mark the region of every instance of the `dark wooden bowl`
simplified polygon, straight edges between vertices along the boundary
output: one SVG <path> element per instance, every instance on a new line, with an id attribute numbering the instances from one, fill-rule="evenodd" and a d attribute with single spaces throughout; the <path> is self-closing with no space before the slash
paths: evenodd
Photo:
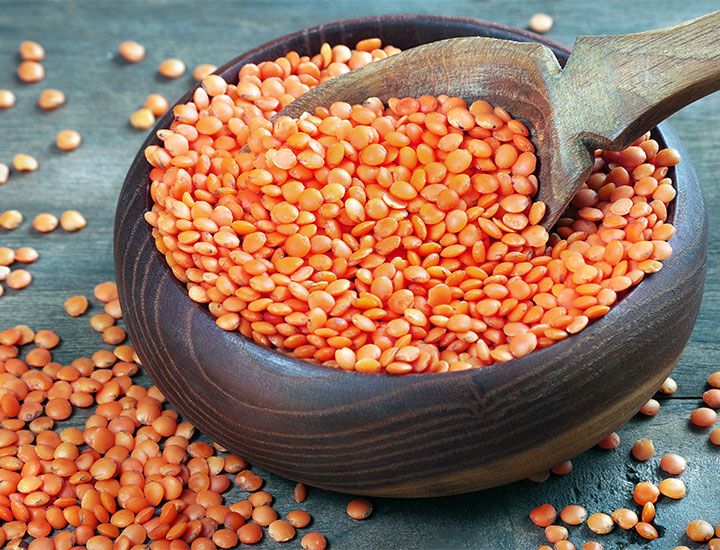
<path id="1" fill-rule="evenodd" d="M 648 277 L 603 317 L 581 333 L 521 359 L 480 369 L 455 373 L 396 376 L 360 374 L 316 366 L 257 345 L 239 335 L 218 329 L 208 309 L 189 300 L 184 286 L 174 278 L 155 246 L 143 214 L 149 209 L 148 184 L 149 168 L 141 149 L 130 168 L 119 198 L 115 227 L 115 260 L 120 299 L 130 337 L 152 379 L 181 414 L 214 440 L 269 471 L 321 488 L 367 495 L 417 497 L 467 492 L 511 482 L 551 467 L 581 453 L 628 420 L 656 391 L 676 362 L 688 340 L 700 306 L 706 264 L 707 226 L 702 194 L 697 177 L 676 135 L 667 124 L 660 124 L 655 136 L 663 145 L 678 148 L 685 158 L 672 175 L 678 190 L 673 212 L 677 232 L 671 241 L 674 251 L 661 271 Z M 475 35 L 545 43 L 564 63 L 569 50 L 528 32 L 474 20 L 422 15 L 405 15 L 366 18 L 324 25 L 287 36 L 242 55 L 217 71 L 230 82 L 244 63 L 271 60 L 293 49 L 305 55 L 317 52 L 323 42 L 353 44 L 360 39 L 376 36 L 403 49 L 444 38 Z M 155 129 L 169 126 L 171 113 L 161 119 Z M 159 143 L 153 132 L 143 147 Z"/>

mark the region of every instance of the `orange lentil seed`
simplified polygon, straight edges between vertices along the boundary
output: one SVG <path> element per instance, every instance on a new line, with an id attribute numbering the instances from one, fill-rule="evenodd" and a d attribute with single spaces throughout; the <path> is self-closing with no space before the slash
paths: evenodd
<path id="1" fill-rule="evenodd" d="M 349 501 L 346 510 L 348 515 L 352 518 L 358 520 L 362 520 L 368 518 L 372 514 L 373 506 L 369 500 L 360 498 Z"/>
<path id="2" fill-rule="evenodd" d="M 176 58 L 165 59 L 159 66 L 158 71 L 164 77 L 173 79 L 178 78 L 184 74 L 185 70 L 185 64 L 180 60 Z"/>
<path id="3" fill-rule="evenodd" d="M 38 105 L 45 110 L 53 110 L 63 105 L 66 99 L 64 93 L 59 90 L 53 89 L 47 89 L 41 93 L 38 99 Z"/>
<path id="4" fill-rule="evenodd" d="M 146 51 L 142 45 L 134 41 L 125 41 L 120 44 L 118 49 L 121 56 L 130 63 L 136 63 L 141 61 L 144 59 Z"/>
<path id="5" fill-rule="evenodd" d="M 18 171 L 25 172 L 33 171 L 37 170 L 39 164 L 37 160 L 32 156 L 27 154 L 16 154 L 13 159 L 13 168 Z"/>
<path id="6" fill-rule="evenodd" d="M 652 440 L 648 439 L 643 439 L 636 441 L 631 450 L 632 454 L 637 460 L 642 461 L 646 461 L 650 459 L 654 453 L 654 446 Z"/>
<path id="7" fill-rule="evenodd" d="M 80 133 L 74 130 L 68 129 L 66 130 L 61 130 L 56 136 L 56 146 L 63 151 L 71 151 L 76 149 L 80 146 L 82 139 Z"/>

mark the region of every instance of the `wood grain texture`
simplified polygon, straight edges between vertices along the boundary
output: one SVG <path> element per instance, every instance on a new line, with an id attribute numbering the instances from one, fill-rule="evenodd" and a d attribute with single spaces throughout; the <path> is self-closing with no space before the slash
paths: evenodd
<path id="1" fill-rule="evenodd" d="M 640 284 L 606 316 L 578 335 L 519 360 L 461 373 L 410 376 L 368 375 L 319 367 L 264 348 L 236 334 L 221 330 L 205 307 L 190 300 L 157 251 L 143 215 L 148 207 L 147 189 L 149 166 L 140 152 L 121 190 L 115 230 L 115 259 L 120 296 L 130 336 L 151 377 L 179 411 L 213 439 L 274 473 L 323 488 L 369 495 L 414 497 L 466 492 L 514 481 L 575 456 L 624 423 L 655 391 L 673 367 L 689 337 L 700 304 L 707 243 L 705 215 L 691 216 L 685 212 L 705 212 L 697 180 L 689 163 L 677 168 L 675 252 L 661 271 Z M 379 35 L 385 41 L 405 28 L 412 37 L 417 21 L 424 27 L 421 39 L 431 41 L 454 33 L 454 20 L 422 17 L 391 17 L 327 25 L 273 43 L 241 57 L 219 71 L 229 80 L 244 63 L 270 59 L 295 48 L 304 56 L 313 40 L 337 41 L 351 28 L 354 39 Z M 467 65 L 462 55 L 483 50 L 494 60 L 502 42 L 470 38 L 452 42 L 456 49 L 434 46 L 414 51 L 426 71 L 402 71 L 407 94 L 485 92 L 483 69 L 448 90 L 443 84 L 459 81 L 452 64 Z M 372 94 L 385 99 L 395 67 L 417 67 L 411 56 L 400 54 L 383 62 L 383 80 L 356 79 L 349 102 L 357 102 Z M 493 95 L 494 86 L 486 88 L 490 99 L 526 121 L 542 96 L 529 94 L 543 82 L 539 79 L 517 94 L 529 98 L 527 103 Z M 508 58 L 498 72 L 513 82 L 513 64 L 545 49 L 528 43 L 525 54 Z M 458 33 L 469 29 L 480 36 L 494 33 L 498 27 L 458 20 Z M 669 130 L 660 132 L 658 139 L 670 146 L 682 147 Z M 421 81 L 434 82 L 438 89 L 413 91 Z M 568 394 L 592 395 L 586 400 L 567 401 Z M 430 60 L 435 60 L 438 71 L 432 72 Z M 568 53 L 555 49 L 563 61 Z M 399 42 L 404 49 L 415 44 Z M 299 110 L 308 108 L 301 99 Z"/>
<path id="2" fill-rule="evenodd" d="M 0 189 L 0 208 L 19 208 L 28 220 L 39 211 L 59 213 L 66 208 L 79 208 L 90 221 L 87 229 L 75 234 L 35 234 L 27 222 L 15 232 L 0 231 L 0 246 L 35 246 L 42 258 L 30 267 L 35 278 L 31 286 L 21 291 L 7 291 L 0 301 L 0 328 L 23 322 L 37 328 L 54 327 L 64 340 L 53 356 L 64 363 L 106 347 L 97 333 L 88 329 L 87 317 L 102 310 L 95 303 L 85 317 L 71 319 L 62 310 L 62 302 L 71 294 L 90 294 L 95 283 L 112 278 L 112 221 L 120 185 L 145 135 L 127 125 L 127 116 L 141 105 L 147 93 L 160 92 L 173 102 L 193 83 L 189 74 L 173 82 L 155 76 L 158 63 L 168 57 L 181 57 L 190 68 L 205 61 L 219 65 L 241 52 L 298 29 L 345 18 L 392 13 L 439 13 L 497 21 L 522 28 L 534 12 L 547 12 L 556 19 L 548 37 L 570 46 L 577 35 L 617 34 L 647 30 L 690 19 L 717 9 L 716 0 L 676 3 L 612 0 L 592 4 L 570 0 L 448 0 L 441 3 L 422 0 L 365 0 L 274 1 L 277 17 L 269 16 L 266 1 L 217 0 L 206 11 L 190 0 L 63 1 L 4 0 L 0 12 L 0 88 L 12 88 L 19 98 L 15 108 L 0 113 L 0 162 L 10 163 L 14 153 L 33 151 L 42 164 L 38 173 L 16 175 Z M 299 507 L 291 498 L 293 482 L 254 467 L 263 476 L 280 515 L 298 507 L 309 510 L 314 520 L 288 547 L 299 547 L 299 537 L 310 529 L 325 533 L 333 549 L 515 550 L 536 548 L 545 542 L 542 530 L 532 525 L 526 515 L 531 508 L 548 501 L 559 507 L 579 502 L 591 512 L 609 512 L 619 506 L 634 507 L 630 493 L 637 480 L 662 480 L 656 459 L 668 451 L 685 455 L 689 467 L 683 475 L 689 493 L 682 501 L 662 502 L 658 508 L 659 539 L 648 543 L 633 532 L 616 531 L 600 538 L 584 527 L 568 529 L 578 549 L 585 540 L 599 540 L 607 550 L 663 550 L 689 542 L 684 533 L 687 522 L 700 516 L 714 523 L 720 518 L 720 503 L 713 497 L 720 468 L 718 449 L 707 443 L 707 431 L 688 428 L 690 410 L 700 405 L 706 377 L 720 365 L 720 347 L 717 328 L 720 317 L 720 188 L 715 184 L 720 170 L 720 94 L 713 94 L 671 116 L 671 122 L 695 166 L 704 187 L 710 231 L 706 284 L 699 316 L 688 345 L 672 374 L 680 388 L 672 398 L 661 397 L 662 411 L 653 419 L 637 415 L 619 430 L 623 442 L 614 452 L 592 449 L 573 460 L 573 473 L 539 484 L 523 481 L 489 490 L 453 497 L 422 499 L 374 499 L 376 511 L 365 523 L 349 519 L 344 511 L 349 495 L 311 489 L 309 499 Z M 15 79 L 17 44 L 26 39 L 39 40 L 48 51 L 45 82 L 26 86 Z M 57 152 L 52 144 L 56 130 L 73 127 L 83 134 L 84 144 L 70 155 Z M 131 38 L 147 46 L 147 58 L 137 66 L 122 62 L 115 54 L 118 43 Z M 56 112 L 41 112 L 34 103 L 41 90 L 49 86 L 65 91 L 69 102 Z M 656 458 L 642 464 L 628 457 L 633 441 L 648 436 L 656 443 Z M 81 409 L 57 427 L 82 426 L 91 411 Z M 236 487 L 224 494 L 228 503 L 248 497 L 246 493 Z M 266 537 L 256 548 L 276 550 L 278 544 Z M 151 384 L 145 373 L 134 378 L 138 384 Z"/>

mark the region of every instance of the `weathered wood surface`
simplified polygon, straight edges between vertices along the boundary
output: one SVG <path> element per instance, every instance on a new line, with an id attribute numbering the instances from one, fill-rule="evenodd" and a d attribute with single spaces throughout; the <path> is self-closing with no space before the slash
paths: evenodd
<path id="1" fill-rule="evenodd" d="M 702 15 L 718 8 L 714 0 L 689 3 L 626 2 L 610 0 L 601 4 L 569 1 L 508 2 L 463 0 L 438 3 L 403 0 L 390 4 L 381 1 L 275 2 L 271 10 L 266 2 L 216 2 L 201 10 L 195 2 L 35 2 L 6 0 L 0 4 L 0 88 L 12 88 L 19 98 L 16 107 L 0 114 L 0 162 L 9 163 L 16 152 L 35 152 L 42 166 L 33 174 L 14 175 L 0 190 L 0 210 L 17 207 L 27 217 L 24 226 L 13 232 L 0 231 L 0 246 L 35 246 L 42 258 L 30 268 L 35 277 L 31 286 L 19 292 L 7 291 L 0 299 L 0 328 L 24 322 L 36 328 L 55 327 L 64 340 L 55 355 L 62 363 L 106 345 L 87 325 L 87 316 L 73 320 L 64 314 L 61 303 L 71 294 L 91 294 L 94 284 L 112 277 L 112 224 L 116 198 L 126 171 L 145 134 L 128 126 L 126 117 L 142 104 L 147 93 L 160 92 L 172 102 L 193 83 L 189 74 L 174 82 L 155 75 L 157 64 L 167 57 L 180 56 L 190 68 L 205 61 L 219 65 L 241 52 L 299 28 L 356 16 L 416 12 L 468 16 L 523 27 L 533 12 L 544 11 L 555 17 L 555 27 L 547 36 L 570 46 L 576 35 L 628 33 L 656 28 Z M 680 388 L 654 419 L 634 418 L 620 432 L 623 441 L 618 449 L 608 452 L 594 449 L 577 458 L 572 474 L 537 485 L 527 481 L 464 496 L 425 500 L 377 499 L 374 517 L 360 524 L 344 515 L 348 496 L 313 489 L 303 507 L 315 517 L 312 529 L 326 532 L 333 548 L 532 549 L 543 543 L 542 531 L 528 522 L 527 511 L 542 502 L 583 504 L 592 513 L 630 505 L 632 485 L 641 479 L 662 479 L 655 460 L 643 465 L 628 457 L 631 443 L 644 436 L 655 440 L 656 456 L 675 451 L 688 458 L 686 499 L 659 505 L 657 524 L 663 527 L 660 540 L 648 544 L 633 533 L 618 532 L 604 537 L 593 536 L 586 527 L 570 529 L 572 539 L 579 547 L 585 539 L 600 540 L 607 549 L 664 549 L 688 542 L 683 533 L 688 520 L 702 517 L 715 524 L 720 521 L 716 482 L 720 469 L 718 450 L 707 443 L 707 432 L 689 428 L 687 418 L 706 388 L 705 377 L 720 366 L 720 345 L 717 328 L 720 317 L 720 195 L 715 178 L 720 169 L 720 95 L 698 101 L 669 119 L 689 152 L 704 186 L 711 231 L 705 296 L 693 335 L 673 374 Z M 15 76 L 17 44 L 24 39 L 38 39 L 47 49 L 47 80 L 31 85 L 20 83 Z M 35 234 L 28 223 L 39 212 L 59 213 L 68 208 L 78 208 L 88 217 L 88 228 L 76 234 Z M 116 46 L 126 39 L 136 39 L 149 49 L 145 62 L 131 66 L 117 59 Z M 267 473 L 268 489 L 278 497 L 277 508 L 282 515 L 294 507 L 289 481 Z M 69 102 L 55 112 L 42 112 L 35 103 L 40 91 L 53 86 L 66 92 Z M 85 141 L 79 150 L 66 154 L 54 149 L 54 134 L 65 127 L 79 130 Z M 81 425 L 86 415 L 78 414 L 68 422 Z M 274 548 L 276 543 L 266 539 L 259 547 Z M 230 497 L 244 498 L 238 489 Z"/>

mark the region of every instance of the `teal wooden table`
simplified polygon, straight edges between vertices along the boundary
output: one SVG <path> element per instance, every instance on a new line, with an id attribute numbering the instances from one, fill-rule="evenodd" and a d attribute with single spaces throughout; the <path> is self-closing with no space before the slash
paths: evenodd
<path id="1" fill-rule="evenodd" d="M 298 29 L 340 19 L 387 13 L 433 13 L 473 17 L 524 28 L 533 12 L 548 12 L 556 21 L 548 37 L 570 46 L 579 34 L 616 34 L 646 30 L 696 17 L 720 7 L 716 0 L 679 3 L 609 0 L 604 2 L 469 0 L 440 2 L 400 0 L 391 3 L 378 0 L 201 2 L 179 1 L 65 1 L 0 0 L 0 88 L 10 88 L 18 95 L 16 107 L 0 113 L 0 162 L 10 163 L 15 153 L 32 152 L 41 163 L 38 172 L 13 175 L 0 189 L 0 212 L 14 207 L 24 213 L 25 223 L 15 231 L 0 230 L 0 246 L 34 246 L 41 258 L 30 266 L 34 282 L 23 291 L 6 290 L 0 301 L 0 330 L 23 322 L 36 329 L 53 327 L 63 340 L 54 357 L 63 364 L 107 346 L 88 326 L 88 316 L 101 310 L 97 304 L 82 318 L 69 318 L 62 309 L 64 300 L 73 294 L 91 295 L 94 284 L 113 278 L 112 228 L 116 199 L 126 171 L 146 133 L 129 127 L 128 116 L 142 105 L 147 93 L 160 93 L 172 102 L 194 83 L 189 73 L 174 82 L 157 75 L 157 64 L 169 57 L 181 58 L 190 69 L 203 62 L 218 65 L 255 46 Z M 720 195 L 716 179 L 720 169 L 720 94 L 713 95 L 672 116 L 671 122 L 691 156 L 705 190 L 711 233 L 705 296 L 695 331 L 673 374 L 680 388 L 672 397 L 661 397 L 662 409 L 655 418 L 637 416 L 620 430 L 621 446 L 609 452 L 594 448 L 575 459 L 572 473 L 538 484 L 528 481 L 462 496 L 419 500 L 375 499 L 376 511 L 366 522 L 353 521 L 344 513 L 349 496 L 313 489 L 303 506 L 314 517 L 311 529 L 326 533 L 332 549 L 468 549 L 499 550 L 534 549 L 544 543 L 543 532 L 528 520 L 529 510 L 548 501 L 559 509 L 568 504 L 582 504 L 592 513 L 633 506 L 631 490 L 637 481 L 660 481 L 659 458 L 669 451 L 686 456 L 689 466 L 682 476 L 689 490 L 685 499 L 659 504 L 656 523 L 661 538 L 649 544 L 633 532 L 616 531 L 606 536 L 595 535 L 585 526 L 570 528 L 570 538 L 580 549 L 585 540 L 599 540 L 606 549 L 669 549 L 680 544 L 701 548 L 683 535 L 688 521 L 699 518 L 720 524 L 720 449 L 708 443 L 708 431 L 689 427 L 689 413 L 700 404 L 707 376 L 720 368 L 720 344 L 717 327 L 720 320 Z M 37 40 L 45 46 L 47 78 L 41 83 L 24 84 L 15 77 L 18 44 L 24 40 Z M 29 221 L 39 212 L 60 213 L 70 207 L 81 211 L 89 221 L 86 229 L 70 234 L 59 229 L 49 235 L 34 232 Z M 262 472 L 281 516 L 297 506 L 292 499 L 293 482 Z M 148 56 L 135 66 L 118 59 L 117 45 L 127 39 L 145 44 Z M 83 145 L 71 154 L 58 151 L 53 143 L 56 132 L 67 127 L 80 131 Z M 65 92 L 68 102 L 56 111 L 44 112 L 35 104 L 41 90 L 54 87 Z M 655 441 L 656 457 L 643 464 L 629 455 L 633 442 L 647 436 Z M 81 425 L 89 413 L 81 411 L 60 425 Z M 247 497 L 237 487 L 228 494 L 228 502 Z M 266 537 L 258 547 L 275 549 L 279 545 Z M 299 548 L 299 535 L 287 547 Z"/>

